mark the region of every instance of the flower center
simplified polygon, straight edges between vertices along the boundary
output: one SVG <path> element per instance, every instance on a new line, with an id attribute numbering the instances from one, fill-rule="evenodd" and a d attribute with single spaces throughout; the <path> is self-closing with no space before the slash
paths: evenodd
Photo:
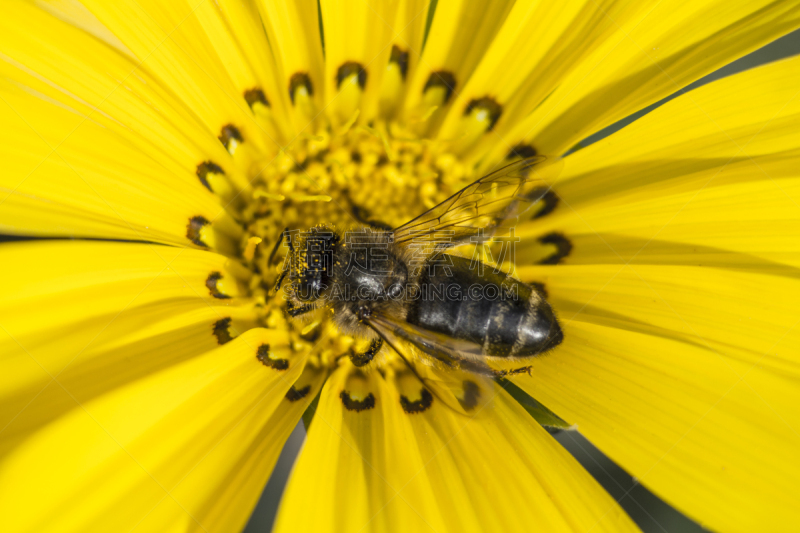
<path id="1" fill-rule="evenodd" d="M 241 214 L 247 227 L 240 244 L 242 260 L 255 274 L 248 290 L 262 309 L 263 326 L 290 331 L 293 349 L 298 352 L 308 351 L 317 364 L 331 366 L 343 356 L 369 349 L 369 342 L 341 334 L 322 311 L 310 313 L 308 318 L 288 318 L 284 292 L 275 290 L 276 283 L 283 269 L 288 250 L 287 243 L 278 244 L 285 229 L 304 231 L 321 223 L 338 229 L 356 225 L 369 225 L 385 229 L 392 229 L 433 207 L 468 183 L 472 171 L 442 143 L 420 138 L 395 123 L 380 122 L 370 126 L 347 125 L 336 133 L 327 128 L 298 139 L 280 153 L 252 179 L 253 191 Z"/>

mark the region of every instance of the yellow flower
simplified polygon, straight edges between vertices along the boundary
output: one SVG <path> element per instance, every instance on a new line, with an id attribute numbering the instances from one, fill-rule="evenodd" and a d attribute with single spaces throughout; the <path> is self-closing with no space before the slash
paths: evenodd
<path id="1" fill-rule="evenodd" d="M 262 0 L 6 0 L 0 22 L 0 101 L 3 170 L 0 176 L 0 232 L 48 239 L 0 245 L 4 284 L 0 304 L 0 526 L 3 531 L 234 531 L 243 528 L 288 436 L 314 398 L 319 397 L 312 425 L 283 499 L 276 530 L 615 531 L 636 529 L 619 506 L 508 392 L 496 385 L 494 398 L 476 416 L 465 416 L 432 400 L 390 358 L 359 373 L 345 356 L 360 343 L 336 330 L 326 316 L 289 320 L 283 300 L 270 292 L 281 268 L 268 260 L 282 230 L 359 218 L 396 227 L 508 159 L 539 153 L 562 155 L 582 139 L 800 26 L 796 1 L 514 2 L 328 0 L 285 2 Z M 791 59 L 747 71 L 686 93 L 603 140 L 564 157 L 564 169 L 534 216 L 518 227 L 517 276 L 544 289 L 564 329 L 564 343 L 509 379 L 576 429 L 660 497 L 710 529 L 722 531 L 791 530 L 800 520 L 798 312 L 800 249 L 800 61 Z"/>

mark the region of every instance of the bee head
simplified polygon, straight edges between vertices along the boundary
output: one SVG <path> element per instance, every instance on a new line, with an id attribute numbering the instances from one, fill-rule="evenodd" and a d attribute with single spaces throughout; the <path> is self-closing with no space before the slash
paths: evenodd
<path id="1" fill-rule="evenodd" d="M 340 239 L 338 234 L 332 229 L 324 225 L 320 225 L 311 228 L 306 232 L 301 232 L 293 249 L 292 265 L 290 277 L 294 289 L 294 293 L 298 300 L 305 302 L 312 302 L 320 298 L 325 291 L 329 288 L 333 274 L 334 255 Z"/>

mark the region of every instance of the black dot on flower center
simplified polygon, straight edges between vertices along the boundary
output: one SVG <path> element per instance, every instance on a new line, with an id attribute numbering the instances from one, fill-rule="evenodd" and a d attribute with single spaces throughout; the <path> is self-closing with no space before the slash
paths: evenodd
<path id="1" fill-rule="evenodd" d="M 489 125 L 486 131 L 491 131 L 502 114 L 502 105 L 492 98 L 487 96 L 478 99 L 474 99 L 470 101 L 465 109 L 464 114 L 465 116 L 470 114 L 474 110 L 484 111 L 487 113 L 489 120 Z"/>
<path id="2" fill-rule="evenodd" d="M 381 338 L 373 339 L 370 344 L 364 352 L 357 352 L 351 348 L 350 353 L 350 359 L 354 366 L 359 367 L 363 366 L 371 362 L 383 345 L 383 342 Z"/>
<path id="3" fill-rule="evenodd" d="M 367 79 L 367 72 L 359 62 L 347 62 L 340 66 L 337 72 L 337 89 L 341 88 L 341 84 L 352 75 L 357 75 L 357 83 L 363 91 L 365 87 Z"/>
<path id="4" fill-rule="evenodd" d="M 222 127 L 221 132 L 218 138 L 223 145 L 224 145 L 226 149 L 230 149 L 231 143 L 234 140 L 238 142 L 238 143 L 242 143 L 244 140 L 239 129 L 232 124 L 228 124 Z"/>
<path id="5" fill-rule="evenodd" d="M 274 359 L 270 357 L 270 346 L 267 344 L 262 344 L 257 350 L 256 356 L 259 361 L 266 366 L 276 370 L 283 371 L 289 369 L 289 362 L 285 359 Z"/>
<path id="6" fill-rule="evenodd" d="M 228 299 L 232 297 L 223 293 L 218 289 L 217 285 L 219 280 L 223 277 L 221 273 L 214 271 L 216 272 L 211 272 L 206 280 L 206 286 L 213 297 L 219 299 Z"/>
<path id="7" fill-rule="evenodd" d="M 213 192 L 212 188 L 208 181 L 208 173 L 224 174 L 223 169 L 218 165 L 210 161 L 205 161 L 198 165 L 196 169 L 196 174 L 201 182 L 209 191 Z"/>
<path id="8" fill-rule="evenodd" d="M 288 401 L 293 402 L 298 401 L 308 395 L 311 389 L 311 385 L 307 385 L 299 389 L 298 389 L 293 386 L 290 387 L 285 396 Z"/>
<path id="9" fill-rule="evenodd" d="M 462 385 L 463 387 L 463 398 L 458 398 L 460 405 L 467 411 L 471 411 L 477 406 L 480 399 L 481 393 L 479 386 L 474 381 L 465 380 Z"/>
<path id="10" fill-rule="evenodd" d="M 408 398 L 402 395 L 400 397 L 400 403 L 405 413 L 410 414 L 420 413 L 425 411 L 431 407 L 433 400 L 433 396 L 426 388 L 422 388 L 420 392 L 420 400 L 409 401 Z"/>
<path id="11" fill-rule="evenodd" d="M 556 251 L 549 256 L 539 261 L 539 264 L 544 264 L 553 265 L 557 264 L 570 254 L 573 247 L 572 243 L 561 233 L 554 232 L 543 236 L 537 240 L 542 244 L 551 244 L 556 246 Z"/>
<path id="12" fill-rule="evenodd" d="M 533 219 L 540 218 L 552 212 L 557 206 L 559 202 L 559 198 L 554 191 L 548 190 L 540 200 L 544 205 L 537 211 L 533 217 Z"/>
<path id="13" fill-rule="evenodd" d="M 446 104 L 452 96 L 452 94 L 456 87 L 456 81 L 455 77 L 451 72 L 442 70 L 443 71 L 436 71 L 431 73 L 423 89 L 423 93 L 427 92 L 429 89 L 437 87 L 443 87 L 445 90 L 445 96 L 442 104 Z"/>
<path id="14" fill-rule="evenodd" d="M 201 240 L 201 230 L 210 223 L 204 216 L 196 216 L 189 219 L 189 223 L 187 225 L 187 230 L 186 237 L 193 243 L 204 248 L 208 248 L 208 245 Z"/>
<path id="15" fill-rule="evenodd" d="M 394 63 L 398 65 L 402 78 L 405 79 L 407 74 L 409 59 L 409 52 L 403 50 L 396 45 L 393 45 L 390 58 L 390 63 Z"/>
<path id="16" fill-rule="evenodd" d="M 233 340 L 229 330 L 232 319 L 229 317 L 219 320 L 213 324 L 213 333 L 217 340 L 218 344 L 222 345 Z"/>
<path id="17" fill-rule="evenodd" d="M 344 406 L 347 410 L 359 412 L 374 408 L 375 404 L 375 399 L 372 393 L 370 393 L 362 400 L 356 400 L 351 397 L 348 391 L 343 390 L 340 394 L 340 397 Z"/>
<path id="18" fill-rule="evenodd" d="M 521 143 L 514 146 L 507 154 L 506 159 L 513 159 L 514 157 L 527 158 L 536 156 L 538 153 L 536 148 L 529 144 Z"/>
<path id="19" fill-rule="evenodd" d="M 270 106 L 269 102 L 264 92 L 259 88 L 245 90 L 244 97 L 249 107 L 253 110 L 253 106 L 257 103 L 260 103 L 268 108 Z"/>
<path id="20" fill-rule="evenodd" d="M 296 91 L 300 88 L 304 88 L 310 97 L 313 93 L 313 86 L 310 78 L 308 74 L 304 72 L 298 72 L 291 76 L 289 84 L 289 94 L 292 104 L 294 104 Z"/>

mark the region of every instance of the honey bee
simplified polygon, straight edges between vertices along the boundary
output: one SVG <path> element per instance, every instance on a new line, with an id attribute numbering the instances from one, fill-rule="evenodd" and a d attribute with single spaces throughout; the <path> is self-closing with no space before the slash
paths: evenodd
<path id="1" fill-rule="evenodd" d="M 541 176 L 558 168 L 558 161 L 549 161 L 543 155 L 520 160 L 477 180 L 418 217 L 390 231 L 364 224 L 342 231 L 323 223 L 295 236 L 287 230 L 282 235 L 289 248 L 285 267 L 275 285 L 278 290 L 288 274 L 288 312 L 293 318 L 325 307 L 340 331 L 369 340 L 369 345 L 348 355 L 356 368 L 370 364 L 382 351 L 395 350 L 411 371 L 439 397 L 451 397 L 443 401 L 463 410 L 475 409 L 482 389 L 480 378 L 498 377 L 509 373 L 492 369 L 490 362 L 524 361 L 553 349 L 563 341 L 563 333 L 555 314 L 543 295 L 531 286 L 477 260 L 446 253 L 448 249 L 465 244 L 494 243 L 507 230 L 510 234 L 520 218 L 550 190 Z"/>

